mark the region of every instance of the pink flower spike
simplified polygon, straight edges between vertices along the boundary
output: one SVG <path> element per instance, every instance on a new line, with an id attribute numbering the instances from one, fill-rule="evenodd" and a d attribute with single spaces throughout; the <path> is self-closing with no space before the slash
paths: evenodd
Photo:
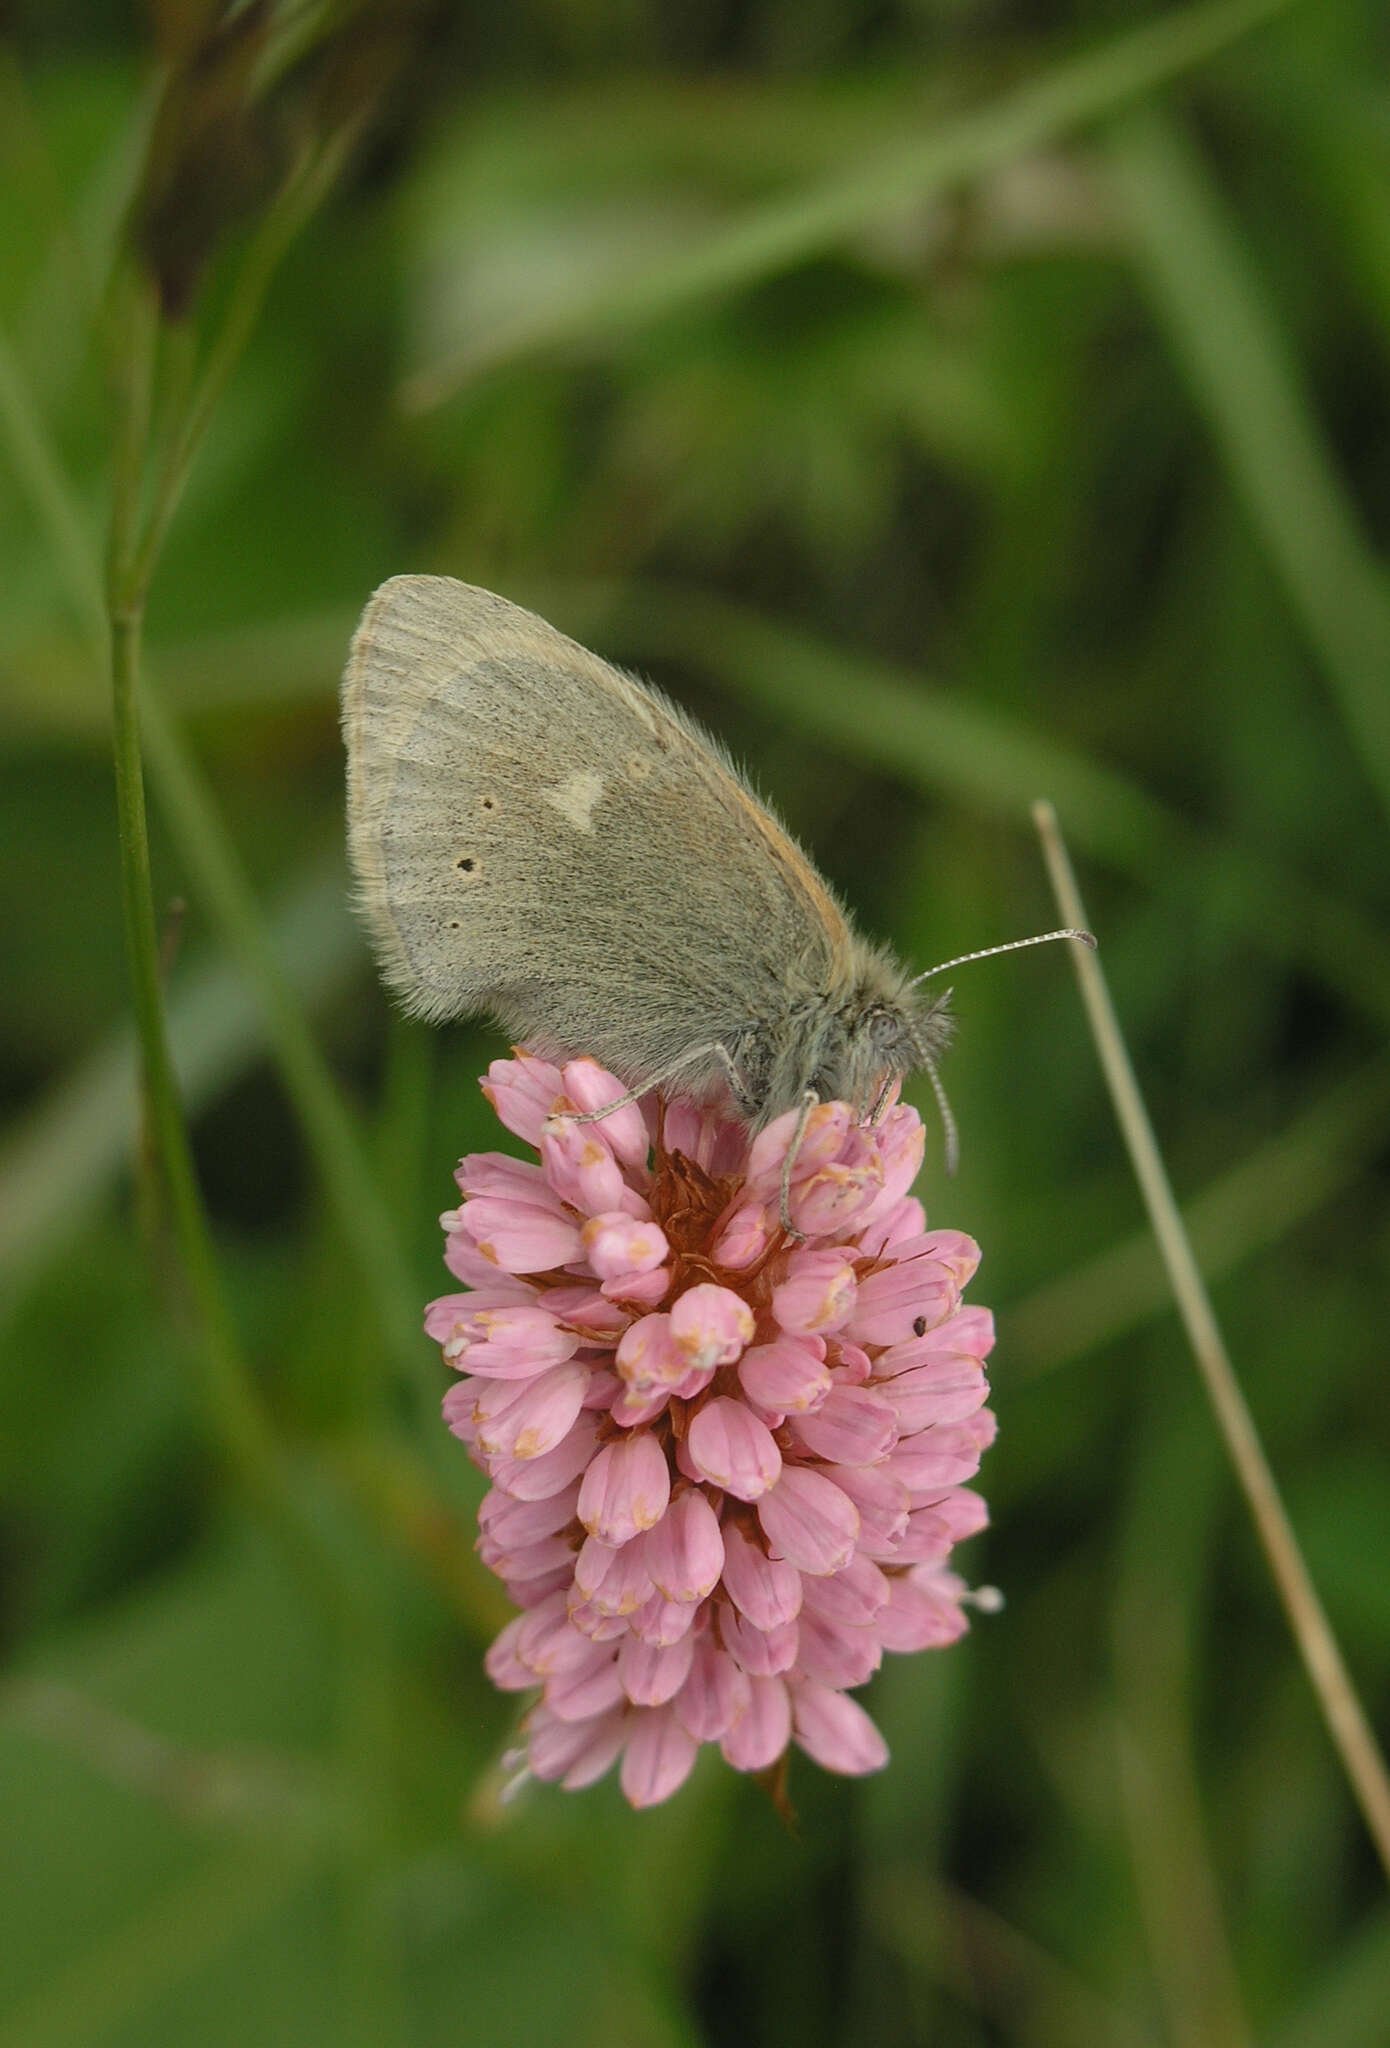
<path id="1" fill-rule="evenodd" d="M 834 1386 L 816 1412 L 796 1418 L 794 1427 L 797 1438 L 808 1450 L 832 1463 L 875 1466 L 896 1446 L 900 1427 L 893 1403 L 866 1389 L 853 1386 Z"/>
<path id="2" fill-rule="evenodd" d="M 806 1413 L 819 1407 L 833 1385 L 830 1374 L 823 1361 L 824 1346 L 818 1339 L 781 1337 L 768 1344 L 754 1346 L 745 1351 L 739 1363 L 739 1380 L 745 1395 L 764 1409 L 781 1415 Z"/>
<path id="3" fill-rule="evenodd" d="M 801 1609 L 804 1583 L 800 1571 L 785 1561 L 769 1559 L 735 1521 L 725 1523 L 722 1534 L 724 1552 L 723 1583 L 730 1600 L 755 1628 L 766 1632 L 794 1620 Z"/>
<path id="4" fill-rule="evenodd" d="M 721 1749 L 726 1761 L 738 1771 L 753 1772 L 767 1769 L 782 1755 L 791 1737 L 791 1705 L 787 1686 L 781 1679 L 749 1677 L 749 1704 L 722 1740 Z"/>
<path id="5" fill-rule="evenodd" d="M 685 1355 L 687 1368 L 710 1369 L 734 1363 L 751 1340 L 755 1327 L 752 1309 L 729 1288 L 703 1282 L 685 1290 L 674 1303 L 670 1313 L 669 1331 L 672 1340 Z"/>
<path id="6" fill-rule="evenodd" d="M 665 1646 L 648 1643 L 630 1633 L 620 1644 L 618 1655 L 619 1674 L 628 1699 L 635 1705 L 653 1707 L 665 1704 L 679 1692 L 689 1673 L 695 1647 L 694 1632 L 688 1632 L 675 1643 Z"/>
<path id="7" fill-rule="evenodd" d="M 688 1098 L 649 1098 L 587 1124 L 580 1117 L 611 1108 L 623 1085 L 590 1058 L 555 1065 L 523 1053 L 493 1067 L 487 1089 L 532 1155 L 476 1154 L 459 1165 L 460 1204 L 443 1215 L 446 1263 L 461 1290 L 429 1304 L 425 1325 L 457 1379 L 443 1400 L 445 1418 L 491 1486 L 479 1511 L 477 1549 L 521 1610 L 487 1651 L 487 1669 L 501 1690 L 538 1692 L 510 1758 L 522 1771 L 571 1788 L 592 1782 L 620 1758 L 624 1794 L 642 1807 L 672 1795 L 709 1741 L 735 1770 L 765 1770 L 795 1741 L 831 1770 L 877 1769 L 887 1755 L 876 1728 L 846 1694 L 872 1674 L 884 1650 L 937 1646 L 963 1632 L 971 1593 L 949 1566 L 955 1543 L 985 1524 L 984 1502 L 964 1484 L 993 1430 L 982 1363 L 994 1338 L 989 1313 L 958 1300 L 979 1253 L 962 1233 L 928 1229 L 909 1187 L 923 1140 L 919 1118 L 894 1100 L 872 1126 L 838 1102 L 783 1116 L 756 1138 L 725 1109 Z M 795 1137 L 788 1192 L 798 1236 L 781 1230 L 782 1175 Z"/>
<path id="8" fill-rule="evenodd" d="M 689 1677 L 674 1701 L 674 1712 L 684 1728 L 697 1742 L 716 1741 L 726 1734 L 749 1704 L 748 1678 L 732 1658 L 705 1634 L 695 1643 Z"/>
<path id="9" fill-rule="evenodd" d="M 689 1488 L 673 1500 L 661 1520 L 649 1531 L 645 1546 L 646 1566 L 655 1587 L 668 1600 L 685 1603 L 703 1600 L 714 1590 L 725 1564 L 725 1545 L 718 1517 L 702 1490 Z"/>
<path id="10" fill-rule="evenodd" d="M 591 1534 L 616 1548 L 657 1523 L 666 1511 L 670 1492 L 670 1475 L 664 1454 L 654 1438 L 646 1434 L 634 1434 L 603 1446 L 585 1473 L 578 1500 L 578 1517 Z"/>
<path id="11" fill-rule="evenodd" d="M 685 1440 L 685 1451 L 699 1476 L 744 1501 L 756 1500 L 776 1484 L 782 1469 L 781 1456 L 770 1431 L 741 1402 L 721 1397 L 707 1402 L 692 1419 Z"/>
<path id="12" fill-rule="evenodd" d="M 830 1333 L 843 1327 L 855 1312 L 856 1282 L 852 1267 L 843 1251 L 830 1249 L 814 1250 L 803 1249 L 792 1253 L 788 1261 L 788 1279 L 773 1290 L 772 1312 L 781 1329 L 793 1335 Z"/>
<path id="13" fill-rule="evenodd" d="M 619 1209 L 594 1215 L 582 1227 L 581 1236 L 588 1265 L 602 1282 L 619 1276 L 643 1274 L 660 1267 L 670 1253 L 666 1237 L 658 1225 L 650 1221 L 639 1221 Z"/>
<path id="14" fill-rule="evenodd" d="M 558 1068 L 529 1054 L 517 1053 L 511 1059 L 492 1061 L 481 1090 L 505 1127 L 531 1146 L 538 1146 L 543 1124 L 561 1091 L 561 1077 Z"/>
<path id="15" fill-rule="evenodd" d="M 758 1502 L 758 1516 L 774 1556 L 781 1557 L 815 1577 L 842 1569 L 853 1554 L 861 1520 L 854 1502 L 835 1484 L 810 1467 L 785 1467 L 776 1486 Z"/>
<path id="16" fill-rule="evenodd" d="M 634 1709 L 621 1765 L 620 1782 L 625 1797 L 634 1808 L 640 1809 L 663 1802 L 679 1789 L 692 1770 L 699 1746 L 676 1719 L 670 1705 L 651 1709 Z"/>
<path id="17" fill-rule="evenodd" d="M 487 1260 L 505 1271 L 519 1274 L 542 1272 L 565 1265 L 578 1257 L 582 1248 L 578 1225 L 559 1208 L 485 1197 L 471 1198 L 463 1207 L 464 1228 Z"/>
<path id="18" fill-rule="evenodd" d="M 791 1687 L 794 1737 L 798 1745 L 826 1770 L 845 1775 L 864 1775 L 882 1769 L 888 1761 L 888 1750 L 879 1731 L 863 1709 L 843 1693 L 805 1679 Z"/>
<path id="19" fill-rule="evenodd" d="M 640 1104 L 631 1102 L 618 1111 L 608 1107 L 629 1093 L 627 1087 L 590 1058 L 579 1058 L 566 1063 L 562 1073 L 564 1094 L 574 1109 L 582 1113 L 610 1110 L 596 1122 L 607 1145 L 624 1167 L 644 1169 L 648 1160 L 650 1140 Z"/>

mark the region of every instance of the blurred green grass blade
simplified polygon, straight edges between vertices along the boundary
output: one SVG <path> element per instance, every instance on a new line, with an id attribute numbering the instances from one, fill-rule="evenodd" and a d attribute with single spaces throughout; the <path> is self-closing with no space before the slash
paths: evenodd
<path id="1" fill-rule="evenodd" d="M 857 763 L 970 804 L 1026 830 L 1029 805 L 1039 789 L 1064 791 L 1071 837 L 1088 856 L 1140 881 L 1157 894 L 1206 891 L 1231 904 L 1251 942 L 1303 965 L 1382 1023 L 1390 1020 L 1390 951 L 1383 928 L 1355 906 L 1312 887 L 1293 871 L 1192 826 L 1113 769 L 1094 762 L 1024 721 L 966 696 L 929 688 L 913 675 L 831 645 L 742 606 L 681 586 L 640 582 L 602 596 L 594 591 L 557 592 L 563 615 L 603 615 L 609 642 L 633 659 L 675 658 L 713 676 L 740 697 Z"/>
<path id="2" fill-rule="evenodd" d="M 1153 2048 L 1153 2033 L 1137 2018 L 1125 2012 L 1029 1934 L 956 1884 L 940 1879 L 917 1862 L 903 1861 L 873 1871 L 868 1884 L 870 1914 L 881 1940 L 909 1978 L 940 1986 L 979 2016 L 990 2040 L 1066 2044 L 1066 2048 Z"/>
<path id="3" fill-rule="evenodd" d="M 168 1892 L 62 1972 L 9 2018 L 5 2034 L 7 2048 L 73 2048 L 77 2042 L 97 2048 L 121 2025 L 137 2016 L 176 1980 L 194 1974 L 271 1916 L 282 1912 L 306 1877 L 305 1861 L 239 1851 L 211 1859 L 192 1878 L 171 1886 Z"/>
<path id="4" fill-rule="evenodd" d="M 91 1205 L 103 1198 L 116 1174 L 128 1165 L 135 1136 L 136 1065 L 133 1035 L 128 1026 L 114 1033 L 53 1088 L 28 1119 L 9 1134 L 0 1155 L 0 1310 L 17 1295 L 38 1263 L 72 1241 Z M 222 957 L 179 977 L 169 997 L 169 1023 L 176 1068 L 188 1108 L 195 1113 L 261 1054 L 266 1039 L 263 1012 L 240 970 Z M 311 1009 L 330 1001 L 358 971 L 362 950 L 347 911 L 340 855 L 336 852 L 306 866 L 283 896 L 270 922 L 271 944 L 301 1003 Z"/>
<path id="5" fill-rule="evenodd" d="M 766 201 L 659 266 L 585 296 L 559 298 L 546 309 L 483 333 L 447 361 L 423 368 L 409 379 L 401 395 L 409 410 L 425 410 L 446 400 L 472 375 L 538 351 L 628 329 L 690 303 L 772 276 L 833 247 L 888 210 L 924 199 L 980 175 L 1057 138 L 1190 70 L 1288 8 L 1294 0 L 1219 0 L 1214 4 L 1174 11 L 1080 57 L 1059 60 L 1017 90 L 978 111 L 944 122 L 932 134 L 895 141 L 868 163 L 858 160 L 809 188 Z"/>
<path id="6" fill-rule="evenodd" d="M 1390 2011 L 1390 1913 L 1382 1910 L 1351 1935 L 1328 1968 L 1317 1989 L 1290 2023 L 1269 2033 L 1268 2048 L 1332 2048 L 1332 2044 L 1374 2043 L 1384 2034 L 1386 2013 Z"/>
<path id="7" fill-rule="evenodd" d="M 1119 1813 L 1159 1998 L 1168 2020 L 1168 2039 L 1216 2048 L 1254 2048 L 1231 1948 L 1213 1847 L 1213 1819 L 1204 1809 L 1195 1746 L 1193 1687 L 1196 1643 L 1224 1476 L 1219 1451 L 1190 1387 L 1175 1399 L 1163 1364 L 1151 1376 L 1151 1400 L 1129 1443 L 1132 1463 L 1110 1616 Z"/>
<path id="8" fill-rule="evenodd" d="M 1110 163 L 1131 235 L 1136 265 L 1227 466 L 1331 686 L 1368 776 L 1390 813 L 1390 582 L 1370 551 L 1342 487 L 1275 309 L 1194 148 L 1173 121 L 1147 108 L 1119 121 L 1110 139 Z"/>
<path id="9" fill-rule="evenodd" d="M 88 529 L 75 496 L 57 462 L 17 358 L 8 338 L 0 333 L 0 426 L 16 473 L 50 535 L 84 631 L 103 652 L 106 638 L 105 613 L 94 534 Z"/>
<path id="10" fill-rule="evenodd" d="M 200 771 L 153 688 L 147 689 L 144 706 L 145 749 L 162 811 L 202 896 L 256 993 L 265 1018 L 268 1042 L 318 1169 L 323 1195 L 355 1257 L 381 1325 L 382 1337 L 414 1384 L 433 1402 L 436 1386 L 425 1355 L 415 1339 L 419 1308 L 386 1204 L 346 1105 L 318 1047 L 297 994 L 281 966 L 240 859 Z"/>
<path id="11" fill-rule="evenodd" d="M 1383 1145 L 1386 1118 L 1390 1111 L 1390 1071 L 1381 1060 L 1324 1095 L 1265 1144 L 1183 1204 L 1184 1221 L 1194 1243 L 1201 1245 L 1203 1270 L 1211 1282 L 1232 1271 L 1255 1252 L 1282 1240 L 1371 1167 Z M 1023 1379 L 1077 1360 L 1169 1307 L 1171 1297 L 1151 1235 L 1143 1230 L 1028 1295 L 1007 1317 L 1008 1348 Z"/>

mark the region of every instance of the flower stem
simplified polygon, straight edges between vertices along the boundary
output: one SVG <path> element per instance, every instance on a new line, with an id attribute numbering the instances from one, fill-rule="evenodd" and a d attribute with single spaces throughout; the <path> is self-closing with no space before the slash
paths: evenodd
<path id="1" fill-rule="evenodd" d="M 200 1191 L 166 1030 L 150 857 L 140 733 L 139 692 L 146 575 L 140 560 L 140 498 L 157 332 L 151 295 L 137 284 L 128 300 L 107 580 L 114 767 L 124 928 L 141 1062 L 145 1120 L 152 1162 L 161 1178 L 183 1276 L 196 1318 L 207 1413 L 214 1441 L 235 1473 L 278 1527 L 288 1546 L 321 1582 L 337 1578 L 299 1501 L 241 1347 L 223 1287 Z"/>
<path id="2" fill-rule="evenodd" d="M 1098 959 L 1081 947 L 1070 949 L 1111 1097 L 1196 1362 L 1319 1705 L 1385 1869 L 1390 1876 L 1390 1778 L 1308 1570 L 1227 1351 L 1163 1164 Z M 1039 801 L 1032 812 L 1063 919 L 1085 926 L 1086 916 L 1052 805 Z"/>

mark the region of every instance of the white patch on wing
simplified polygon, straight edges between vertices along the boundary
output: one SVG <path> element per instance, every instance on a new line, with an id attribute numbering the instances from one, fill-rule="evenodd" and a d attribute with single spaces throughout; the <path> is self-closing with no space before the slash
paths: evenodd
<path id="1" fill-rule="evenodd" d="M 543 792 L 544 800 L 557 810 L 575 829 L 584 832 L 592 832 L 592 813 L 603 792 L 603 777 L 593 768 L 577 771 L 561 783 Z"/>

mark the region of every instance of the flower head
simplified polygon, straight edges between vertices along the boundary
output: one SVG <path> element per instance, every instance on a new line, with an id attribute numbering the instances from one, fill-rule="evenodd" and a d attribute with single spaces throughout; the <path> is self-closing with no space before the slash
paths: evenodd
<path id="1" fill-rule="evenodd" d="M 888 1761 L 881 1734 L 849 1693 L 871 1677 L 884 1654 L 944 1646 L 966 1630 L 967 1586 L 945 1563 L 955 1543 L 985 1526 L 986 1505 L 967 1483 L 995 1432 L 983 1364 L 994 1339 L 989 1311 L 960 1303 L 979 1252 L 960 1232 L 930 1230 L 910 1188 L 924 1149 L 918 1115 L 900 1104 L 867 1128 L 840 1102 L 813 1108 L 792 1161 L 787 1202 L 796 1237 L 781 1227 L 782 1180 L 798 1117 L 792 1112 L 757 1134 L 683 1100 L 576 1121 L 622 1096 L 621 1084 L 586 1058 L 558 1066 L 525 1053 L 493 1063 L 483 1087 L 503 1123 L 540 1156 L 470 1155 L 457 1170 L 463 1203 L 443 1217 L 448 1268 L 469 1290 L 432 1302 L 425 1323 L 459 1377 L 444 1399 L 445 1420 L 493 1483 L 480 1508 L 479 1552 L 522 1610 L 489 1649 L 486 1669 L 503 1690 L 538 1690 L 516 1759 L 533 1775 L 577 1789 L 621 1762 L 622 1790 L 636 1807 L 670 1797 L 710 1741 L 738 1771 L 765 1770 L 794 1742 L 828 1770 L 859 1775 Z"/>

